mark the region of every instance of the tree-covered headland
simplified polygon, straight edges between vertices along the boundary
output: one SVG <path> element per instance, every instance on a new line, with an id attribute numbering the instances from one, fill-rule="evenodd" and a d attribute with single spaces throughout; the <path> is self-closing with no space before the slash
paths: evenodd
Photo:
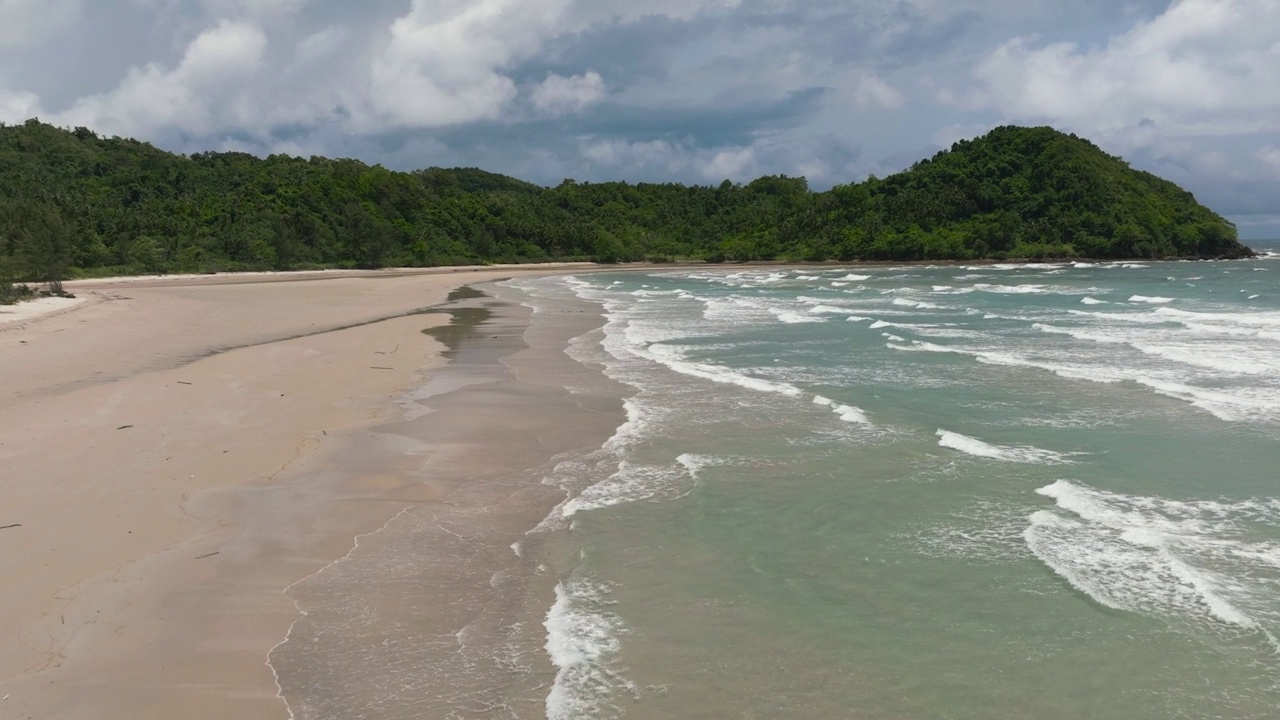
<path id="1" fill-rule="evenodd" d="M 803 177 L 766 176 L 745 184 L 707 186 L 566 180 L 552 189 L 472 168 L 397 172 L 355 160 L 276 155 L 263 159 L 237 152 L 175 155 L 134 139 L 101 137 L 88 129 L 64 130 L 32 120 L 20 125 L 0 126 L 0 295 L 10 280 L 58 282 L 63 276 L 249 270 L 408 266 L 563 260 L 631 261 L 876 260 L 1241 257 L 1252 253 L 1238 242 L 1235 227 L 1174 184 L 1133 168 L 1083 139 L 1048 128 L 1001 127 L 973 141 L 962 141 L 903 172 L 814 192 Z"/>

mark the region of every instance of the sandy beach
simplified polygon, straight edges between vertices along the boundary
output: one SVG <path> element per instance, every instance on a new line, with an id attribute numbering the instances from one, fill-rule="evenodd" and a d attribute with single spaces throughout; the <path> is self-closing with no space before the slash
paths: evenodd
<path id="1" fill-rule="evenodd" d="M 398 398 L 423 384 L 443 362 L 441 343 L 421 331 L 450 322 L 447 314 L 422 314 L 461 286 L 527 273 L 561 273 L 582 265 L 540 267 L 127 279 L 68 283 L 80 303 L 0 322 L 0 470 L 4 489 L 0 536 L 0 718 L 290 718 L 267 657 L 300 617 L 300 604 L 282 591 L 352 551 L 353 538 L 376 531 L 411 506 L 439 501 L 458 487 L 458 459 L 503 432 L 512 445 L 471 469 L 498 478 L 520 463 L 543 463 L 558 450 L 600 442 L 587 426 L 501 428 L 502 404 L 478 404 L 472 421 L 406 417 Z M 524 352 L 527 369 L 560 347 L 525 347 L 520 339 L 528 321 L 508 312 L 509 352 Z M 446 457 L 452 447 L 454 472 L 434 472 L 421 456 Z M 393 423 L 417 425 L 403 433 L 369 431 Z M 435 448 L 414 445 L 411 435 L 438 438 Z M 551 377 L 544 394 L 565 394 Z"/>

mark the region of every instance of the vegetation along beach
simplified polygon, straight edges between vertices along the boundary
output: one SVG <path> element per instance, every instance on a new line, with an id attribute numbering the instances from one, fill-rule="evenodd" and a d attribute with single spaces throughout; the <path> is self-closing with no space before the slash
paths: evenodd
<path id="1" fill-rule="evenodd" d="M 855 718 L 869 720 L 1271 720 L 1280 706 L 1280 255 L 1277 64 L 1270 63 L 1280 6 L 1260 0 L 1159 0 L 1118 8 L 1076 4 L 699 2 L 638 8 L 614 3 L 398 0 L 375 8 L 329 2 L 67 3 L 0 2 L 0 714 L 0 720 L 158 718 L 273 720 Z"/>

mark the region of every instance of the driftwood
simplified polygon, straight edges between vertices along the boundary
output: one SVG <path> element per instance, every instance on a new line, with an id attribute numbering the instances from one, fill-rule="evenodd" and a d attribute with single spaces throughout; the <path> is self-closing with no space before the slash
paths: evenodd
<path id="1" fill-rule="evenodd" d="M 221 554 L 219 550 L 218 552 L 214 552 L 198 556 L 194 559 L 202 559 Z"/>
<path id="2" fill-rule="evenodd" d="M 121 430 L 133 428 L 135 426 L 133 425 L 124 425 L 119 427 L 118 426 L 117 430 Z"/>
<path id="3" fill-rule="evenodd" d="M 12 525 L 0 526 L 0 530 L 16 528 L 21 527 L 21 524 L 10 524 Z"/>

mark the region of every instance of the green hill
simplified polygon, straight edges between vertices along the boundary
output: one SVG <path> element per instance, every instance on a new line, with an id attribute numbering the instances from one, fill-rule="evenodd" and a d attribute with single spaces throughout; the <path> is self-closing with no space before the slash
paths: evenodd
<path id="1" fill-rule="evenodd" d="M 568 180 L 551 189 L 475 169 L 431 169 L 403 174 L 353 160 L 272 156 L 263 160 L 244 153 L 172 154 L 137 140 L 99 137 L 88 129 L 62 130 L 33 120 L 17 126 L 0 126 L 0 273 L 36 279 L 64 268 L 73 274 L 138 273 L 540 261 L 554 259 L 641 260 L 741 260 L 1240 257 L 1251 253 L 1237 242 L 1235 228 L 1172 183 L 1133 169 L 1084 140 L 1046 128 L 1002 127 L 977 140 L 962 142 L 898 175 L 812 192 L 803 178 L 764 177 L 744 185 L 688 186 L 673 184 L 583 183 Z"/>

